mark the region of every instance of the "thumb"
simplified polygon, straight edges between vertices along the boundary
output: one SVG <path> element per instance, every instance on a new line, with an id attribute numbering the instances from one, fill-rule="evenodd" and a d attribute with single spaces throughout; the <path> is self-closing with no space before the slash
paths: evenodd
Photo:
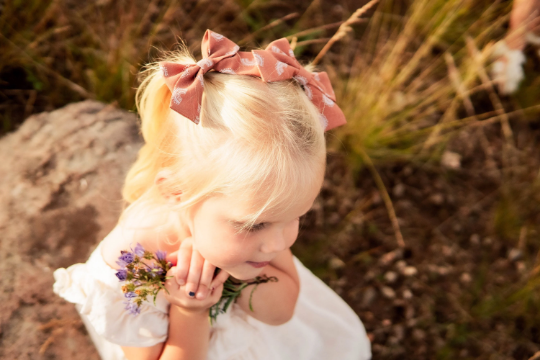
<path id="1" fill-rule="evenodd" d="M 218 275 L 214 278 L 211 284 L 211 288 L 216 288 L 223 284 L 229 277 L 230 276 L 229 273 L 223 270 L 221 270 Z"/>

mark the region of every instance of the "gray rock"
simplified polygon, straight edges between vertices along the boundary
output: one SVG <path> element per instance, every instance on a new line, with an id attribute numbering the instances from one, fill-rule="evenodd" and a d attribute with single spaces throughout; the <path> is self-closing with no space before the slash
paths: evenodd
<path id="1" fill-rule="evenodd" d="M 96 245 L 116 224 L 123 205 L 120 190 L 126 173 L 142 143 L 138 133 L 137 119 L 135 115 L 95 101 L 87 101 L 70 105 L 49 113 L 41 113 L 28 118 L 18 130 L 0 139 L 0 151 L 2 158 L 0 165 L 0 225 L 1 233 L 0 272 L 0 301 L 2 308 L 0 315 L 0 359 L 72 359 L 81 356 L 86 359 L 99 359 L 73 305 L 56 296 L 52 290 L 54 269 L 85 261 Z"/>

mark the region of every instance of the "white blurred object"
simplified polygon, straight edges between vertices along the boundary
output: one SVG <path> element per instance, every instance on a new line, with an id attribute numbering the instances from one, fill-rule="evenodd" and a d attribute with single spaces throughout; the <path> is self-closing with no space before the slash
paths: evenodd
<path id="1" fill-rule="evenodd" d="M 494 62 L 492 69 L 492 76 L 494 81 L 498 83 L 500 92 L 503 94 L 510 94 L 516 91 L 519 87 L 519 83 L 523 80 L 524 76 L 522 65 L 525 61 L 525 57 L 522 51 L 517 49 L 514 50 L 509 48 L 504 40 L 500 40 L 495 46 L 493 55 L 499 59 Z"/>

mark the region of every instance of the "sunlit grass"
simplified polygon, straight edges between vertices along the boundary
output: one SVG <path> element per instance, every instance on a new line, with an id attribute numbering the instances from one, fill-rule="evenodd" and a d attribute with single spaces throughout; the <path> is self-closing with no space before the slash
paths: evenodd
<path id="1" fill-rule="evenodd" d="M 399 16 L 400 2 L 383 1 L 371 19 L 357 48 L 344 47 L 344 58 L 353 56 L 349 77 L 343 77 L 338 88 L 340 99 L 349 124 L 338 131 L 334 146 L 344 146 L 350 153 L 352 162 L 363 163 L 361 153 L 367 153 L 374 161 L 423 160 L 439 156 L 451 132 L 468 124 L 460 112 L 464 103 L 481 83 L 478 77 L 478 66 L 486 67 L 489 61 L 491 39 L 502 32 L 502 18 L 494 16 L 503 12 L 502 5 L 461 0 L 441 1 L 414 1 L 409 10 Z M 475 58 L 466 47 L 465 36 L 471 36 L 480 54 Z M 478 116 L 482 114 L 468 114 Z"/>

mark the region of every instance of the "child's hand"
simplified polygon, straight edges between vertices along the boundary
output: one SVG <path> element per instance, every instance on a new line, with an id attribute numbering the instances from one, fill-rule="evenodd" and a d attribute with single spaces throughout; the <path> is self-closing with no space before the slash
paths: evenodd
<path id="1" fill-rule="evenodd" d="M 165 283 L 165 287 L 169 293 L 164 292 L 166 298 L 172 305 L 176 305 L 183 310 L 190 313 L 197 313 L 206 311 L 220 300 L 223 289 L 223 283 L 221 283 L 208 293 L 206 297 L 200 300 L 188 295 L 186 290 L 186 286 L 179 286 L 175 278 L 175 274 L 177 270 L 177 267 L 172 267 L 167 273 L 167 277 L 171 276 L 171 278 L 167 279 Z"/>
<path id="2" fill-rule="evenodd" d="M 214 279 L 214 275 L 216 267 L 211 264 L 202 257 L 199 252 L 195 249 L 191 238 L 185 238 L 182 242 L 179 250 L 170 254 L 166 259 L 176 265 L 174 275 L 177 285 L 181 286 L 185 291 L 187 296 L 198 300 L 202 300 L 206 299 L 213 289 L 216 289 L 226 281 L 230 274 L 222 270 Z"/>

